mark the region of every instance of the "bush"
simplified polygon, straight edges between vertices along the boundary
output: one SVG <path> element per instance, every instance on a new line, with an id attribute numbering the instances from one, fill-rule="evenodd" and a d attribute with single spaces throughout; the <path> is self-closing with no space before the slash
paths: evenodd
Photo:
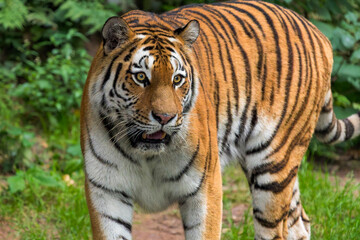
<path id="1" fill-rule="evenodd" d="M 78 119 L 82 90 L 90 64 L 91 58 L 84 48 L 89 36 L 99 30 L 107 18 L 117 14 L 120 8 L 100 0 L 90 2 L 70 0 L 45 1 L 3 0 L 0 3 L 0 34 L 7 37 L 0 38 L 0 63 L 0 109 L 3 116 L 0 123 L 0 171 L 7 172 L 23 166 L 29 157 L 33 162 L 37 157 L 32 148 L 35 135 L 43 135 L 41 131 L 47 136 L 57 135 L 54 145 L 50 149 L 58 150 L 59 143 L 65 150 L 68 143 L 66 134 L 75 124 L 77 131 L 74 136 L 78 145 Z"/>
<path id="2" fill-rule="evenodd" d="M 0 56 L 3 65 L 0 69 L 0 78 L 4 80 L 11 85 L 9 89 L 10 95 L 22 103 L 26 109 L 25 113 L 27 118 L 38 120 L 42 123 L 43 128 L 49 124 L 56 124 L 58 119 L 71 114 L 72 110 L 79 108 L 82 90 L 90 64 L 90 58 L 84 48 L 84 44 L 87 40 L 86 35 L 93 33 L 101 28 L 104 21 L 109 17 L 115 15 L 118 8 L 110 10 L 111 5 L 105 5 L 103 1 L 86 2 L 66 0 L 62 1 L 4 1 L 0 15 L 0 34 L 7 37 L 0 39 L 0 48 L 6 51 Z M 19 16 L 14 17 L 13 12 L 19 13 Z"/>

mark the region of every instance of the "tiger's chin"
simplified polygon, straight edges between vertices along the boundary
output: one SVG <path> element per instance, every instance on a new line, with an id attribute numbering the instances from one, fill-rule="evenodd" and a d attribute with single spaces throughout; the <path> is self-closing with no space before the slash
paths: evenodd
<path id="1" fill-rule="evenodd" d="M 134 136 L 129 136 L 129 139 L 132 147 L 137 149 L 145 153 L 159 153 L 165 151 L 169 144 L 170 144 L 172 137 L 167 133 L 160 130 L 160 131 L 150 134 L 145 133 L 147 132 L 143 132 Z"/>

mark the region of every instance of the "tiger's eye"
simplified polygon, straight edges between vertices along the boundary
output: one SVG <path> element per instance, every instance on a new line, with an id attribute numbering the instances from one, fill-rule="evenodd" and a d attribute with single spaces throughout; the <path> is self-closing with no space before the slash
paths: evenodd
<path id="1" fill-rule="evenodd" d="M 146 77 L 145 73 L 141 72 L 136 74 L 136 79 L 139 81 L 144 81 Z"/>
<path id="2" fill-rule="evenodd" d="M 182 78 L 182 76 L 181 75 L 177 75 L 175 76 L 174 76 L 173 80 L 174 84 L 179 84 L 181 82 Z"/>

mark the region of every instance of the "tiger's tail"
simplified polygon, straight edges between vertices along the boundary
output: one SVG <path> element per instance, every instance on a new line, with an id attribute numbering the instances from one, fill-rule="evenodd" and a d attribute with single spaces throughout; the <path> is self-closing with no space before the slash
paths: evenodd
<path id="1" fill-rule="evenodd" d="M 324 104 L 321 111 L 316 127 L 315 131 L 315 135 L 319 141 L 328 144 L 333 144 L 345 141 L 356 137 L 360 135 L 360 112 L 354 114 L 345 119 L 337 119 L 334 113 L 333 108 L 333 103 L 331 89 L 326 93 Z"/>

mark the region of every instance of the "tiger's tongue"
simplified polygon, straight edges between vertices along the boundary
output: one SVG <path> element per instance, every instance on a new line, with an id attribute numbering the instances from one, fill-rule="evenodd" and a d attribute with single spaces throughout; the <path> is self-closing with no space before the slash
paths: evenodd
<path id="1" fill-rule="evenodd" d="M 156 132 L 152 134 L 147 134 L 146 137 L 147 139 L 160 140 L 164 138 L 166 134 L 166 133 L 162 131 L 157 131 L 159 132 Z"/>

